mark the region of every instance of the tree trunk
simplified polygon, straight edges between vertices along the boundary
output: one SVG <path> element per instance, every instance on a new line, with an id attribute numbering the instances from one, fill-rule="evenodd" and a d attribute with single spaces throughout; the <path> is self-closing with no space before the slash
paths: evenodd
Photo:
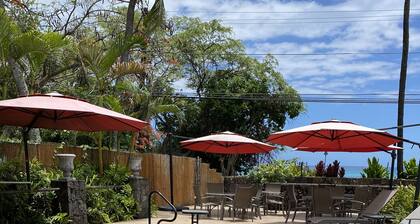
<path id="1" fill-rule="evenodd" d="M 404 116 L 405 92 L 406 86 L 407 70 L 407 66 L 409 47 L 409 20 L 410 4 L 410 0 L 405 0 L 404 7 L 403 31 L 403 39 L 402 54 L 399 87 L 398 108 L 398 112 L 397 125 L 398 125 L 397 136 L 403 138 L 403 134 Z M 401 178 L 401 174 L 403 171 L 403 150 L 397 150 L 397 168 L 398 178 Z M 399 147 L 403 147 L 403 142 L 401 141 L 398 145 Z"/>
<path id="2" fill-rule="evenodd" d="M 22 70 L 19 65 L 14 58 L 10 57 L 8 59 L 8 63 L 11 68 L 13 76 L 15 81 L 19 96 L 25 96 L 29 94 L 28 86 L 27 86 L 24 74 Z M 29 133 L 29 139 L 34 142 L 39 143 L 42 141 L 39 129 L 31 129 Z"/>
<path id="3" fill-rule="evenodd" d="M 125 37 L 127 38 L 132 36 L 133 35 L 134 25 L 135 8 L 137 1 L 137 0 L 130 0 L 129 3 L 127 10 L 126 18 L 125 31 Z M 127 51 L 122 54 L 121 59 L 122 62 L 127 62 L 129 58 L 129 52 Z"/>
<path id="4" fill-rule="evenodd" d="M 137 0 L 130 0 L 129 3 L 127 10 L 126 18 L 125 31 L 125 37 L 127 38 L 132 36 L 133 35 L 134 25 L 135 7 L 137 2 Z M 112 147 L 117 150 L 119 149 L 119 140 L 118 133 L 117 131 L 113 131 L 112 136 L 112 140 L 113 144 Z M 120 61 L 123 62 L 127 62 L 129 59 L 129 51 L 125 51 L 121 56 Z M 117 82 L 119 82 L 121 78 L 117 77 Z"/>
<path id="5" fill-rule="evenodd" d="M 13 77 L 14 77 L 19 96 L 25 96 L 29 94 L 29 93 L 25 78 L 21 69 L 18 63 L 11 57 L 8 58 L 8 63 L 11 68 Z"/>
<path id="6" fill-rule="evenodd" d="M 229 155 L 227 158 L 227 163 L 225 168 L 225 162 L 224 164 L 225 157 L 221 157 L 220 160 L 221 169 L 223 177 L 224 176 L 231 176 L 235 175 L 234 170 L 237 160 L 240 157 L 237 155 Z"/>

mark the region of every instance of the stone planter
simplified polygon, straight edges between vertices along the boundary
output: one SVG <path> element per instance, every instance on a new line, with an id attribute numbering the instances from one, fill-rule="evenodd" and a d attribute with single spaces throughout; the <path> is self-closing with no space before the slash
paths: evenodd
<path id="1" fill-rule="evenodd" d="M 129 167 L 131 171 L 133 176 L 135 177 L 139 177 L 140 176 L 141 166 L 142 158 L 140 157 L 130 157 L 129 162 Z"/>
<path id="2" fill-rule="evenodd" d="M 71 176 L 71 172 L 73 171 L 74 167 L 74 162 L 73 164 L 74 158 L 77 156 L 74 154 L 56 154 L 56 156 L 58 159 L 58 165 L 59 169 L 63 171 L 63 178 L 66 179 L 73 179 Z"/>

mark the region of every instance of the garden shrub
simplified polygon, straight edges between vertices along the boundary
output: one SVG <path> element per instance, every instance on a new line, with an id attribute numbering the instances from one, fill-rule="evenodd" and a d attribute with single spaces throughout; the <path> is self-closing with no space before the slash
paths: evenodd
<path id="1" fill-rule="evenodd" d="M 402 173 L 402 177 L 406 179 L 416 179 L 418 175 L 418 168 L 417 163 L 415 158 L 413 158 L 408 161 L 404 161 L 403 163 L 404 167 L 404 172 Z"/>
<path id="2" fill-rule="evenodd" d="M 407 215 L 411 213 L 414 200 L 415 187 L 413 186 L 399 186 L 397 192 L 394 196 L 386 205 L 382 211 L 384 213 L 393 215 L 395 218 L 394 223 L 400 223 Z"/>
<path id="3" fill-rule="evenodd" d="M 288 177 L 301 176 L 301 168 L 296 158 L 291 160 L 275 160 L 268 164 L 263 164 L 256 167 L 250 171 L 248 175 L 251 180 L 258 183 L 277 182 L 282 182 Z M 303 176 L 310 176 L 314 173 L 306 166 L 304 166 L 302 172 Z"/>
<path id="4" fill-rule="evenodd" d="M 375 157 L 371 158 L 368 158 L 368 167 L 363 169 L 361 176 L 364 178 L 388 178 L 389 176 L 389 172 L 387 168 L 383 166 L 379 163 L 379 159 Z"/>
<path id="5" fill-rule="evenodd" d="M 130 174 L 129 170 L 125 167 L 116 164 L 112 164 L 105 169 L 103 177 L 98 177 L 96 173 L 96 169 L 89 165 L 85 164 L 78 166 L 77 172 L 75 169 L 75 177 L 85 179 L 87 185 L 101 185 L 110 186 L 117 185 L 117 187 L 113 189 L 89 189 L 87 195 L 88 219 L 89 223 L 107 223 L 128 220 L 132 220 L 136 211 L 136 203 L 132 195 L 132 189 L 128 182 Z"/>
<path id="6" fill-rule="evenodd" d="M 26 185 L 0 185 L 0 191 L 18 191 L 17 193 L 9 194 L 2 194 L 0 198 L 0 223 L 23 223 L 21 224 L 29 223 L 33 224 L 42 223 L 47 223 L 47 217 L 52 215 L 52 210 L 51 203 L 55 196 L 55 192 L 46 192 L 33 194 L 25 193 L 21 193 L 28 190 Z M 40 163 L 36 160 L 32 160 L 30 164 L 31 168 L 30 175 L 34 183 L 31 187 L 31 190 L 35 190 L 41 187 L 48 187 L 51 180 L 60 176 L 60 173 L 55 170 L 42 168 Z M 18 162 L 12 160 L 10 161 L 5 161 L 0 163 L 0 180 L 5 181 L 26 181 L 26 176 L 22 171 Z"/>
<path id="7" fill-rule="evenodd" d="M 126 167 L 113 164 L 106 168 L 103 177 L 98 177 L 96 167 L 85 163 L 76 164 L 73 174 L 76 179 L 85 181 L 87 186 L 108 185 L 118 185 L 118 187 L 111 189 L 87 189 L 88 223 L 108 223 L 127 220 L 132 220 L 136 211 L 136 203 L 132 195 L 132 189 L 128 182 L 130 173 Z M 10 194 L 0 195 L 0 223 L 10 223 L 57 224 L 68 223 L 69 219 L 68 215 L 64 213 L 53 214 L 52 201 L 55 196 L 55 192 L 43 192 L 32 194 Z M 33 183 L 30 188 L 35 191 L 40 188 L 49 187 L 52 180 L 59 179 L 63 173 L 56 169 L 50 169 L 44 168 L 40 162 L 32 159 L 31 164 L 31 179 Z M 0 180 L 5 181 L 25 181 L 26 177 L 21 168 L 20 164 L 15 161 L 6 161 L 0 163 Z M 26 190 L 26 186 L 0 185 L 0 190 Z"/>

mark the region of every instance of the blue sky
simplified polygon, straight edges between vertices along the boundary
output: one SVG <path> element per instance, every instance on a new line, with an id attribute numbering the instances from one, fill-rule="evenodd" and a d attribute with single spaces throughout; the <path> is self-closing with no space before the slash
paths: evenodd
<path id="1" fill-rule="evenodd" d="M 402 16 L 403 1 L 388 0 L 380 1 L 353 0 L 345 1 L 338 0 L 324 1 L 286 1 L 264 0 L 257 1 L 235 0 L 229 1 L 215 0 L 199 1 L 173 0 L 165 2 L 169 15 L 183 15 L 199 17 L 204 20 L 219 19 L 225 24 L 233 28 L 235 38 L 241 39 L 245 44 L 248 53 L 271 53 L 368 52 L 401 52 L 402 40 Z M 287 82 L 302 93 L 397 93 L 401 55 L 361 55 L 281 56 L 276 56 L 279 62 L 278 70 L 282 73 Z M 397 104 L 330 104 L 306 103 L 306 112 L 294 120 L 287 120 L 286 129 L 306 125 L 312 122 L 333 119 L 346 120 L 370 127 L 379 128 L 396 126 Z M 410 52 L 420 52 L 420 25 L 418 21 L 420 13 L 420 0 L 411 0 Z M 420 93 L 418 86 L 420 82 L 420 54 L 411 54 L 409 58 L 407 93 Z M 366 165 L 368 157 L 373 154 L 353 153 L 336 153 L 328 155 L 328 160 L 337 159 L 344 165 Z M 294 152 L 288 151 L 278 155 L 282 158 L 292 158 L 297 157 L 313 165 L 323 158 L 323 153 Z M 406 105 L 405 124 L 420 123 L 420 105 Z M 405 129 L 405 138 L 420 142 L 420 127 Z M 405 158 L 419 157 L 420 148 L 411 149 L 411 145 L 405 144 Z M 389 163 L 389 156 L 384 153 L 377 153 L 382 164 Z"/>

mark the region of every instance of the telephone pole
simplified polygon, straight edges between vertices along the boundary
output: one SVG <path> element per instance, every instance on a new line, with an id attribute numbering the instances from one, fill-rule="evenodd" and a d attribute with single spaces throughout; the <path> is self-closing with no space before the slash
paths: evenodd
<path id="1" fill-rule="evenodd" d="M 405 94 L 407 74 L 407 67 L 409 48 L 409 22 L 410 4 L 410 0 L 405 0 L 404 5 L 403 28 L 403 40 L 401 64 L 400 76 L 399 85 L 398 110 L 397 126 L 398 124 L 399 128 L 397 130 L 397 136 L 403 138 L 403 130 L 402 126 L 404 125 L 404 112 Z M 397 164 L 398 178 L 400 178 L 403 171 L 403 160 L 404 160 L 403 156 L 404 150 L 397 150 Z M 402 141 L 397 145 L 403 149 L 403 142 Z"/>

